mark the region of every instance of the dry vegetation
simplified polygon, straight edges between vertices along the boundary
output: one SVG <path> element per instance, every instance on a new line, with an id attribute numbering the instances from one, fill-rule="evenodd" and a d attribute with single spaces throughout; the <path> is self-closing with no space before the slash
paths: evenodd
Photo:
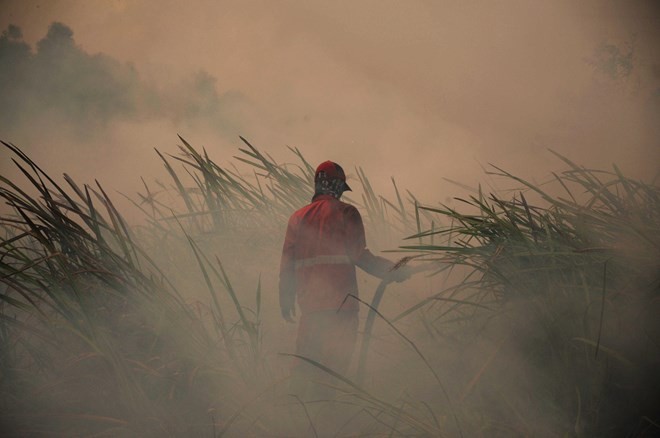
<path id="1" fill-rule="evenodd" d="M 335 377 L 335 399 L 307 402 L 288 395 L 285 353 L 291 351 L 293 331 L 279 320 L 275 295 L 278 256 L 287 217 L 311 198 L 313 170 L 298 150 L 292 149 L 298 164 L 281 165 L 246 142 L 231 167 L 224 167 L 183 140 L 179 155 L 157 154 L 167 170 L 168 182 L 146 183 L 134 205 L 145 215 L 141 225 L 128 225 L 101 184 L 79 186 L 69 178 L 58 183 L 13 145 L 5 148 L 25 177 L 23 186 L 0 176 L 0 196 L 13 210 L 0 218 L 3 238 L 0 248 L 0 422 L 5 435 L 124 436 L 649 436 L 660 433 L 658 411 L 660 343 L 660 265 L 660 187 L 626 178 L 615 168 L 612 172 L 588 170 L 560 157 L 567 169 L 546 185 L 536 186 L 496 168 L 494 173 L 520 187 L 510 195 L 475 193 L 461 210 L 422 204 L 410 193 L 402 196 L 394 183 L 395 199 L 376 195 L 362 169 L 356 169 L 362 192 L 359 203 L 370 235 L 386 246 L 410 235 L 400 248 L 412 263 L 431 263 L 437 285 L 404 308 L 378 303 L 387 284 L 362 291 L 372 341 L 369 351 L 355 356 L 360 375 L 339 376 L 321 364 L 313 364 Z"/>

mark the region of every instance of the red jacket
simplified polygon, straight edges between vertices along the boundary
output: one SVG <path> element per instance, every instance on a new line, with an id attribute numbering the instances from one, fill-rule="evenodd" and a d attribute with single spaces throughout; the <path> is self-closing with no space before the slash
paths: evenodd
<path id="1" fill-rule="evenodd" d="M 360 214 L 356 208 L 329 195 L 318 195 L 313 198 L 312 203 L 296 211 L 289 220 L 283 247 L 280 270 L 280 303 L 283 307 L 292 305 L 296 296 L 302 313 L 342 308 L 348 310 L 358 308 L 358 302 L 353 299 L 344 300 L 348 294 L 358 295 L 355 266 L 356 265 L 373 275 L 384 277 L 393 264 L 385 258 L 375 256 L 367 249 L 363 224 Z"/>

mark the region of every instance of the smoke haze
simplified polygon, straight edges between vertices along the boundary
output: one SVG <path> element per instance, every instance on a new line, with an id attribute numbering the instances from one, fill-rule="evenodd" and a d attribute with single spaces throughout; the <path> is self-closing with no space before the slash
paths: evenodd
<path id="1" fill-rule="evenodd" d="M 548 180 L 551 172 L 567 168 L 547 148 L 589 168 L 610 169 L 613 162 L 628 176 L 652 180 L 660 170 L 660 13 L 656 3 L 619 1 L 487 2 L 459 1 L 193 1 L 38 1 L 0 0 L 0 139 L 16 144 L 55 178 L 65 171 L 81 184 L 99 180 L 115 200 L 114 189 L 132 196 L 143 188 L 140 176 L 156 191 L 155 178 L 175 187 L 153 149 L 176 155 L 177 133 L 228 170 L 243 137 L 280 162 L 298 162 L 285 146 L 298 147 L 312 166 L 328 159 L 341 163 L 352 184 L 358 177 L 354 167 L 362 165 L 377 193 L 395 200 L 390 178 L 395 176 L 399 189 L 410 189 L 424 204 L 449 203 L 469 187 L 502 183 L 483 174 L 489 162 L 536 184 Z M 513 303 L 515 319 L 478 322 L 429 329 L 445 315 L 418 312 L 395 323 L 402 331 L 411 332 L 453 396 L 445 397 L 420 356 L 381 320 L 370 359 L 376 371 L 367 383 L 385 395 L 440 405 L 448 418 L 452 400 L 501 409 L 502 424 L 518 424 L 518 410 L 534 423 L 517 427 L 522 436 L 545 430 L 574 430 L 579 436 L 580 395 L 553 400 L 552 391 L 573 363 L 549 373 L 545 356 L 535 353 L 550 335 L 575 342 L 573 328 L 586 320 L 595 327 L 606 300 L 599 264 L 583 308 L 551 300 L 540 316 L 528 310 L 546 297 Z M 201 184 L 191 197 L 201 199 L 199 212 L 180 199 L 164 201 L 150 231 L 135 230 L 171 281 L 196 305 L 201 319 L 211 319 L 208 292 L 192 242 L 210 258 L 219 253 L 245 308 L 256 307 L 254 319 L 262 323 L 264 355 L 275 376 L 286 374 L 288 360 L 277 355 L 293 349 L 296 328 L 281 321 L 277 299 L 278 266 L 285 223 L 283 210 L 243 203 L 243 192 L 233 194 L 241 208 L 226 228 L 205 213 L 219 192 L 202 193 Z M 391 285 L 381 310 L 389 318 L 448 287 L 466 271 L 460 267 L 448 274 Z M 223 387 L 210 389 L 201 378 L 190 397 L 201 397 L 194 407 L 206 426 L 207 398 L 222 394 L 222 422 L 256 394 L 243 392 L 234 404 L 226 387 L 222 373 L 208 380 Z M 375 251 L 396 248 L 403 236 L 416 233 L 413 214 L 399 229 L 365 215 L 369 246 Z M 174 337 L 173 356 L 190 341 L 185 324 L 150 315 Z M 197 375 L 196 365 L 166 368 L 174 380 Z M 604 335 L 604 345 L 625 346 L 630 339 L 622 330 Z M 379 280 L 360 276 L 361 296 L 368 302 Z M 522 403 L 540 380 L 550 395 L 536 395 L 546 404 Z M 657 280 L 657 263 L 639 268 L 646 287 Z M 0 174 L 11 178 L 17 171 L 3 147 Z M 619 328 L 654 313 L 649 309 L 620 317 Z M 207 357 L 205 351 L 189 354 L 193 363 L 202 356 L 212 370 L 221 347 Z M 505 388 L 519 406 L 504 406 L 501 395 Z M 170 160 L 183 178 L 196 171 Z M 250 430 L 248 415 L 238 420 L 236 430 Z M 219 308 L 239 306 L 226 293 Z M 630 341 L 630 355 L 646 351 Z M 423 227 L 445 225 L 422 218 Z M 293 420 L 307 425 L 302 409 Z M 604 367 L 589 351 L 586 361 Z M 57 391 L 45 406 L 58 406 Z M 618 310 L 608 303 L 607 320 Z M 172 219 L 175 210 L 182 220 L 181 228 Z M 547 320 L 557 334 L 544 332 Z M 272 417 L 289 419 L 278 410 Z M 636 373 L 642 381 L 652 373 Z M 256 402 L 248 411 L 259 412 Z"/>
<path id="2" fill-rule="evenodd" d="M 652 2 L 569 2 L 527 3 L 418 2 L 405 6 L 398 2 L 196 2 L 193 8 L 174 2 L 21 2 L 4 1 L 0 27 L 4 28 L 1 137 L 47 159 L 55 172 L 66 171 L 125 190 L 139 182 L 137 176 L 157 174 L 151 148 L 173 150 L 177 132 L 219 158 L 234 151 L 239 133 L 282 159 L 288 159 L 284 145 L 299 146 L 312 163 L 331 158 L 348 168 L 362 164 L 379 186 L 386 186 L 391 175 L 416 193 L 441 201 L 457 189 L 441 177 L 474 186 L 483 179 L 481 166 L 492 162 L 524 177 L 542 180 L 559 165 L 545 149 L 550 148 L 586 165 L 605 169 L 615 162 L 626 173 L 650 178 L 658 171 L 657 133 L 659 76 L 657 9 Z"/>

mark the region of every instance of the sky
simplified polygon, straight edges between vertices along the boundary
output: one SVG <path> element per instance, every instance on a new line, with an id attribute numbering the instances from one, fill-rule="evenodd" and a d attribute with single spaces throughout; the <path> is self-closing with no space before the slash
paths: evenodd
<path id="1" fill-rule="evenodd" d="M 16 144 L 55 175 L 67 172 L 80 182 L 101 181 L 105 186 L 129 194 L 141 189 L 140 175 L 149 180 L 164 174 L 153 148 L 176 154 L 177 133 L 196 146 L 204 146 L 214 160 L 226 165 L 238 151 L 240 134 L 282 162 L 296 161 L 286 146 L 298 147 L 312 164 L 334 159 L 356 179 L 355 165 L 363 167 L 378 190 L 389 191 L 390 176 L 428 202 L 444 202 L 462 191 L 448 179 L 473 187 L 479 184 L 499 184 L 483 174 L 491 163 L 529 180 L 542 182 L 565 167 L 548 148 L 590 168 L 611 169 L 613 162 L 627 174 L 650 181 L 660 169 L 660 9 L 654 1 L 386 1 L 110 1 L 0 1 L 0 139 Z M 0 174 L 13 174 L 7 151 L 0 152 Z"/>

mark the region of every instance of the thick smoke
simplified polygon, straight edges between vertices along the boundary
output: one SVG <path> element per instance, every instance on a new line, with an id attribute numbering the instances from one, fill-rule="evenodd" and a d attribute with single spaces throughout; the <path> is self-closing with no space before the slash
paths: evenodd
<path id="1" fill-rule="evenodd" d="M 156 119 L 163 119 L 176 123 L 200 120 L 222 132 L 231 122 L 227 121 L 228 115 L 243 98 L 238 92 L 218 93 L 216 86 L 216 79 L 207 72 L 201 71 L 167 89 L 160 89 L 142 79 L 133 65 L 123 63 L 105 54 L 89 54 L 75 43 L 73 30 L 64 24 L 56 22 L 49 27 L 47 35 L 36 44 L 35 51 L 23 41 L 21 28 L 11 25 L 0 35 L 0 104 L 5 110 L 0 113 L 0 130 L 5 138 L 11 138 L 34 125 L 34 120 L 55 116 L 84 139 L 118 121 L 137 121 L 144 122 Z"/>
<path id="2" fill-rule="evenodd" d="M 657 126 L 658 54 L 657 7 L 651 2 L 598 1 L 529 3 L 513 1 L 482 4 L 435 2 L 406 7 L 397 2 L 315 3 L 221 2 L 202 0 L 187 8 L 176 2 L 41 3 L 7 0 L 0 23 L 0 30 L 13 22 L 21 27 L 26 42 L 35 48 L 52 21 L 66 22 L 75 32 L 75 40 L 88 53 L 104 53 L 120 62 L 131 61 L 143 86 L 130 105 L 135 113 L 97 123 L 99 131 L 83 130 L 96 141 L 79 142 L 56 117 L 38 120 L 24 112 L 30 131 L 2 137 L 39 152 L 38 158 L 54 162 L 42 151 L 55 143 L 64 152 L 75 151 L 82 170 L 94 166 L 96 157 L 107 166 L 117 164 L 114 156 L 130 153 L 136 163 L 150 163 L 152 147 L 169 148 L 176 133 L 211 150 L 231 152 L 240 134 L 286 157 L 283 145 L 298 146 L 313 163 L 330 159 L 342 163 L 351 176 L 353 165 L 362 164 L 383 191 L 391 176 L 420 196 L 446 201 L 457 188 L 442 180 L 442 176 L 474 187 L 485 182 L 479 165 L 497 164 L 514 173 L 541 181 L 559 165 L 547 151 L 548 147 L 590 167 L 608 168 L 615 162 L 625 174 L 652 178 L 658 170 Z M 123 165 L 114 167 L 114 173 L 84 175 L 86 181 L 96 177 L 109 184 L 139 174 L 147 177 L 152 169 L 128 169 Z M 193 72 L 201 68 L 218 79 L 206 100 L 197 94 Z M 56 159 L 54 171 L 74 171 Z"/>
<path id="3" fill-rule="evenodd" d="M 364 165 L 378 194 L 394 175 L 405 199 L 406 186 L 428 206 L 460 195 L 459 187 L 475 186 L 480 164 L 492 162 L 528 180 L 543 181 L 564 166 L 545 151 L 549 147 L 588 167 L 607 168 L 614 161 L 627 173 L 654 176 L 659 166 L 660 71 L 652 26 L 636 23 L 642 15 L 651 23 L 654 10 L 621 6 L 615 0 L 600 8 L 584 2 L 579 7 L 561 3 L 523 4 L 419 3 L 416 8 L 388 2 L 326 3 L 255 3 L 246 7 L 211 1 L 180 8 L 178 2 L 115 4 L 110 13 L 99 6 L 56 4 L 47 18 L 6 26 L 0 39 L 0 139 L 16 142 L 52 175 L 67 171 L 80 183 L 99 179 L 107 189 L 141 190 L 141 175 L 163 202 L 165 218 L 155 222 L 179 230 L 167 211 L 175 207 L 150 177 L 163 167 L 151 148 L 174 154 L 177 132 L 222 164 L 235 150 L 238 133 L 248 137 L 265 152 L 277 156 L 284 143 L 299 147 L 313 165 L 328 158 L 342 162 L 350 176 L 353 165 Z M 440 406 L 441 422 L 452 430 L 451 409 L 492 409 L 517 430 L 502 430 L 503 436 L 541 434 L 545 430 L 574 430 L 578 436 L 584 426 L 582 407 L 597 404 L 582 391 L 560 391 L 570 364 L 551 370 L 544 342 L 562 335 L 590 354 L 589 345 L 576 344 L 572 329 L 589 317 L 598 323 L 601 288 L 581 315 L 548 306 L 551 326 L 528 310 L 539 304 L 533 300 L 513 304 L 504 318 L 459 325 L 454 333 L 441 326 L 443 313 L 418 312 L 395 323 L 417 343 L 441 378 L 434 380 L 429 366 L 381 319 L 376 328 L 367 384 L 391 400 Z M 204 253 L 221 257 L 243 304 L 262 319 L 264 356 L 275 375 L 285 375 L 289 361 L 276 354 L 291 352 L 296 328 L 282 323 L 276 301 L 277 268 L 283 231 L 276 221 L 274 231 L 241 232 L 228 228 L 222 236 L 199 230 L 195 237 Z M 264 401 L 224 375 L 195 380 L 199 358 L 195 350 L 190 363 L 164 368 L 163 375 L 191 388 L 193 403 L 180 402 L 201 416 L 180 424 L 202 424 L 211 433 L 211 422 L 232 415 L 245 400 Z M 203 313 L 210 298 L 188 241 L 150 237 L 147 246 L 167 275 Z M 381 310 L 389 319 L 452 284 L 439 275 L 389 287 Z M 616 309 L 608 302 L 603 344 L 631 358 L 646 351 L 623 336 L 611 335 L 615 328 L 627 334 L 637 306 L 611 324 Z M 417 232 L 391 229 L 392 239 L 368 222 L 368 245 L 375 250 L 397 248 L 399 238 Z M 191 337 L 185 326 L 171 335 L 172 349 L 181 357 Z M 236 404 L 230 401 L 206 410 L 208 394 L 241 394 Z M 369 301 L 378 284 L 373 278 L 360 278 L 361 297 Z M 306 427 L 309 415 L 296 401 L 297 420 Z M 0 175 L 11 177 L 16 169 L 2 158 Z M 154 316 L 156 333 L 162 324 L 179 327 L 165 318 Z M 535 395 L 542 403 L 525 403 L 538 388 L 548 392 Z M 248 414 L 230 430 L 239 430 L 252 420 Z M 46 406 L 58 405 L 60 392 L 54 391 Z M 222 308 L 232 308 L 230 297 L 222 292 Z M 198 212 L 187 212 L 184 220 L 197 221 Z M 466 414 L 465 426 L 480 423 Z M 571 378 L 592 382 L 576 371 Z M 602 352 L 596 369 L 610 357 Z M 456 181 L 463 186 L 449 185 L 442 177 Z M 164 386 L 153 384 L 154 392 L 164 392 Z M 246 411 L 262 413 L 254 404 Z M 647 378 L 646 369 L 633 377 Z M 97 392 L 85 392 L 98 402 Z"/>
<path id="4" fill-rule="evenodd" d="M 220 91 L 215 77 L 202 70 L 184 75 L 157 81 L 142 76 L 134 66 L 102 53 L 89 53 L 76 43 L 73 30 L 63 23 L 53 22 L 46 35 L 32 47 L 24 41 L 22 30 L 17 26 L 9 24 L 0 37 L 0 138 L 20 146 L 29 153 L 40 157 L 55 174 L 66 172 L 78 180 L 112 182 L 113 189 L 124 191 L 133 190 L 141 177 L 155 175 L 153 147 L 162 147 L 162 140 L 175 138 L 176 132 L 210 136 L 217 140 L 235 138 L 242 128 L 239 121 L 251 105 L 239 91 Z M 8 161 L 3 160 L 2 171 L 11 175 L 14 170 Z"/>

